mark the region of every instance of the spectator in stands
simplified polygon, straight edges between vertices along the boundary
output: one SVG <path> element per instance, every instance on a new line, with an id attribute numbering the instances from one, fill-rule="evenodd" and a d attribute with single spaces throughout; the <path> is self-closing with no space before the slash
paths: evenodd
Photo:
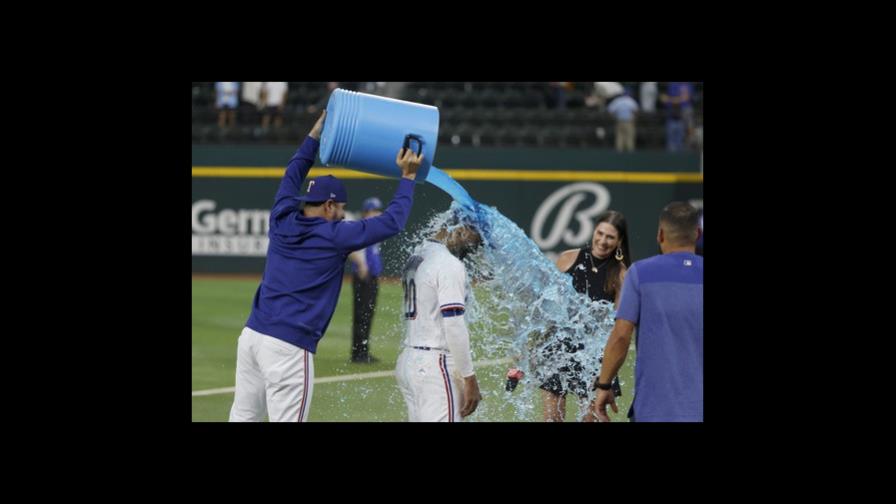
<path id="1" fill-rule="evenodd" d="M 549 82 L 549 86 L 554 89 L 552 99 L 552 103 L 555 108 L 562 110 L 566 108 L 567 96 L 567 91 L 571 90 L 575 87 L 572 82 Z"/>
<path id="2" fill-rule="evenodd" d="M 660 95 L 660 100 L 666 107 L 667 151 L 678 151 L 684 148 L 686 140 L 690 138 L 693 127 L 693 110 L 691 98 L 694 90 L 689 82 L 669 82 L 667 92 Z"/>
<path id="3" fill-rule="evenodd" d="M 261 89 L 261 99 L 263 114 L 261 125 L 262 129 L 267 129 L 270 123 L 271 116 L 274 115 L 274 127 L 278 128 L 282 127 L 283 121 L 283 115 L 287 99 L 288 86 L 288 82 L 263 82 Z"/>
<path id="4" fill-rule="evenodd" d="M 381 95 L 386 83 L 381 81 L 375 82 L 362 82 L 360 86 L 360 91 L 370 94 L 377 95 Z"/>
<path id="5" fill-rule="evenodd" d="M 615 98 L 610 104 L 607 111 L 616 118 L 616 150 L 619 152 L 629 151 L 630 152 L 634 151 L 636 131 L 635 128 L 635 120 L 639 108 L 637 103 L 631 96 L 629 90 L 625 90 L 622 94 Z"/>
<path id="6" fill-rule="evenodd" d="M 639 95 L 641 109 L 643 112 L 652 114 L 656 109 L 656 103 L 658 92 L 657 82 L 642 82 L 640 85 L 640 97 Z"/>
<path id="7" fill-rule="evenodd" d="M 624 89 L 622 85 L 618 82 L 594 82 L 594 93 L 585 99 L 585 104 L 589 107 L 596 107 L 600 110 L 603 110 L 607 103 L 617 96 L 623 93 Z"/>
<path id="8" fill-rule="evenodd" d="M 350 91 L 358 91 L 361 83 L 355 82 L 326 82 L 327 91 L 317 102 L 306 107 L 306 112 L 313 114 L 320 110 L 323 110 L 328 102 L 331 92 L 337 88 L 339 88 Z"/>
<path id="9" fill-rule="evenodd" d="M 240 111 L 240 122 L 243 124 L 257 124 L 257 115 L 261 105 L 261 92 L 262 82 L 243 82 L 242 87 Z"/>
<path id="10" fill-rule="evenodd" d="M 361 89 L 363 92 L 380 96 L 396 99 L 401 99 L 407 82 L 368 82 L 362 83 Z"/>
<path id="11" fill-rule="evenodd" d="M 238 100 L 239 82 L 215 82 L 215 89 L 216 94 L 215 107 L 218 111 L 218 124 L 219 128 L 232 127 L 235 125 L 235 112 L 238 105 Z"/>

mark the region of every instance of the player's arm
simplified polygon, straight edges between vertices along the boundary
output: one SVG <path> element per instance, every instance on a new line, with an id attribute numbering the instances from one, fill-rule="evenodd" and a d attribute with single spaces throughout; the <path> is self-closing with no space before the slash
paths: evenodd
<path id="1" fill-rule="evenodd" d="M 627 356 L 628 351 L 635 326 L 635 324 L 628 320 L 617 318 L 615 325 L 609 337 L 604 351 L 603 360 L 601 371 L 598 381 L 603 384 L 609 383 L 618 373 Z"/>
<path id="2" fill-rule="evenodd" d="M 396 161 L 403 174 L 393 199 L 381 215 L 356 221 L 342 221 L 337 224 L 335 243 L 344 250 L 352 251 L 364 248 L 375 243 L 381 242 L 397 234 L 404 229 L 413 203 L 413 196 L 416 174 L 423 159 L 422 153 L 418 156 L 409 149 L 400 149 Z"/>
<path id="3" fill-rule="evenodd" d="M 285 213 L 292 212 L 298 208 L 298 198 L 300 194 L 302 183 L 307 176 L 318 152 L 320 135 L 322 131 L 327 111 L 324 111 L 297 151 L 290 160 L 276 196 L 274 205 L 271 215 L 273 219 Z"/>
<path id="4" fill-rule="evenodd" d="M 641 296 L 637 272 L 637 268 L 633 266 L 626 275 L 622 290 L 619 307 L 616 316 L 616 321 L 604 349 L 600 374 L 595 381 L 595 388 L 599 384 L 610 384 L 612 379 L 616 377 L 626 358 L 634 330 L 639 321 Z M 618 413 L 618 409 L 615 403 L 613 391 L 609 390 L 598 389 L 598 393 L 595 399 L 598 419 L 605 422 L 611 421 L 605 410 L 608 404 L 612 407 L 613 411 Z"/>
<path id="5" fill-rule="evenodd" d="M 600 375 L 598 379 L 600 383 L 607 383 L 616 376 L 625 359 L 631 341 L 631 337 L 635 327 L 639 323 L 640 309 L 640 287 L 638 281 L 637 268 L 633 266 L 626 275 L 616 316 L 616 322 L 605 347 Z"/>
<path id="6" fill-rule="evenodd" d="M 363 249 L 352 252 L 353 253 L 349 254 L 349 258 L 356 267 L 358 277 L 362 280 L 366 279 L 368 275 L 368 266 L 366 260 L 366 255 Z"/>
<path id="7" fill-rule="evenodd" d="M 452 355 L 456 368 L 464 380 L 464 390 L 461 414 L 464 417 L 474 412 L 481 398 L 478 382 L 473 367 L 470 346 L 470 339 L 464 316 L 465 282 L 466 277 L 463 265 L 459 261 L 446 266 L 439 271 L 438 282 L 438 301 L 448 348 Z"/>
<path id="8" fill-rule="evenodd" d="M 568 271 L 574 262 L 578 254 L 579 249 L 571 249 L 567 250 L 560 254 L 555 263 L 559 271 L 564 272 Z"/>
<path id="9" fill-rule="evenodd" d="M 611 380 L 616 377 L 626 358 L 635 326 L 632 322 L 618 317 L 604 350 L 600 375 L 596 381 L 601 384 L 611 384 Z M 606 406 L 609 404 L 615 413 L 618 413 L 618 408 L 615 402 L 615 396 L 612 390 L 598 389 L 598 393 L 595 399 L 598 418 L 605 423 L 611 421 L 606 412 Z"/>

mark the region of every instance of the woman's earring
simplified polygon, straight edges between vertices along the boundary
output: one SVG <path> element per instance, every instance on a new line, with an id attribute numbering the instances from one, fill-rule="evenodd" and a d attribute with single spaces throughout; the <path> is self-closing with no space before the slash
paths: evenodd
<path id="1" fill-rule="evenodd" d="M 622 261 L 624 258 L 624 256 L 622 252 L 621 247 L 618 247 L 616 252 L 615 257 L 617 260 L 618 261 Z"/>

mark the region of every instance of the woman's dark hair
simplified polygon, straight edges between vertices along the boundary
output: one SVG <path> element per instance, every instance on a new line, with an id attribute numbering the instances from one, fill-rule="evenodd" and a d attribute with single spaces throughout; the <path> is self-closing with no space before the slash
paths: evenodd
<path id="1" fill-rule="evenodd" d="M 612 210 L 608 210 L 599 214 L 596 219 L 595 226 L 595 231 L 598 225 L 604 222 L 608 223 L 614 226 L 618 232 L 620 244 L 624 257 L 621 261 L 617 261 L 615 257 L 616 251 L 611 252 L 607 269 L 607 278 L 604 287 L 604 292 L 611 293 L 615 296 L 621 290 L 622 286 L 619 282 L 619 273 L 621 269 L 620 262 L 624 263 L 627 269 L 631 265 L 632 259 L 629 249 L 629 239 L 625 217 L 622 213 Z M 589 241 L 589 250 L 591 249 L 590 244 L 594 233 Z"/>

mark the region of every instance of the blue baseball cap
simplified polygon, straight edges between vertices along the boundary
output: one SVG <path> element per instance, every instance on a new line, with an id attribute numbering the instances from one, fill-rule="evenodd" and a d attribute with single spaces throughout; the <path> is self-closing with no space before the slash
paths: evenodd
<path id="1" fill-rule="evenodd" d="M 297 198 L 301 201 L 316 203 L 317 202 L 323 202 L 331 199 L 339 203 L 347 203 L 347 193 L 342 181 L 331 175 L 325 175 L 310 180 L 305 194 Z"/>
<path id="2" fill-rule="evenodd" d="M 381 210 L 383 206 L 381 200 L 376 197 L 370 197 L 365 200 L 362 205 L 362 212 L 365 212 L 376 209 L 377 210 Z"/>

